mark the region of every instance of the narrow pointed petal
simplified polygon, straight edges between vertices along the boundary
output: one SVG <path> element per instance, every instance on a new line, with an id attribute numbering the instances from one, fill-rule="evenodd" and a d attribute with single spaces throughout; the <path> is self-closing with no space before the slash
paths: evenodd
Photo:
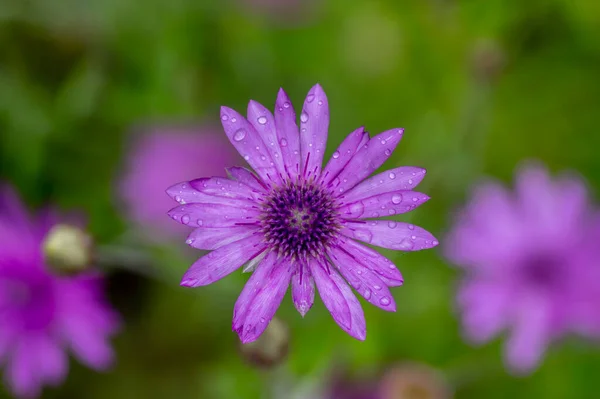
<path id="1" fill-rule="evenodd" d="M 188 204 L 178 206 L 170 210 L 168 214 L 172 219 L 182 224 L 194 227 L 229 227 L 256 222 L 260 213 L 253 203 L 239 200 L 223 199 L 223 201 L 227 201 L 226 204 L 198 203 Z"/>
<path id="2" fill-rule="evenodd" d="M 214 177 L 212 178 L 202 178 L 193 180 L 189 182 L 192 188 L 199 192 L 209 195 L 228 198 L 254 201 L 261 196 L 260 192 L 241 182 L 219 177 Z"/>
<path id="3" fill-rule="evenodd" d="M 265 250 L 266 246 L 262 241 L 262 235 L 258 234 L 224 246 L 202 257 L 193 264 L 184 275 L 180 285 L 188 287 L 195 287 L 207 285 L 219 280 L 241 267 L 245 263 Z"/>
<path id="4" fill-rule="evenodd" d="M 326 268 L 318 262 L 313 260 L 309 263 L 309 267 L 314 278 L 319 294 L 325 305 L 338 325 L 345 331 L 353 337 L 360 340 L 366 339 L 366 323 L 363 310 L 358 300 L 348 285 L 333 267 Z"/>
<path id="5" fill-rule="evenodd" d="M 336 244 L 342 249 L 352 256 L 356 260 L 376 273 L 381 280 L 389 287 L 399 286 L 403 284 L 403 276 L 393 262 L 382 255 L 378 252 L 371 249 L 351 239 L 341 240 Z"/>
<path id="6" fill-rule="evenodd" d="M 370 303 L 384 310 L 394 312 L 396 311 L 396 305 L 393 296 L 384 282 L 370 269 L 360 263 L 349 254 L 338 247 L 332 247 L 329 251 L 330 258 L 349 284 Z"/>
<path id="7" fill-rule="evenodd" d="M 322 174 L 323 178 L 323 184 L 326 185 L 330 183 L 340 172 L 347 164 L 354 155 L 366 136 L 368 140 L 368 134 L 364 129 L 364 127 L 360 127 L 348 135 L 333 154 L 331 158 L 324 169 Z"/>
<path id="8" fill-rule="evenodd" d="M 301 164 L 302 172 L 305 177 L 314 176 L 319 176 L 322 166 L 327 141 L 329 122 L 329 109 L 327 97 L 321 86 L 318 84 L 311 88 L 305 100 L 302 112 L 300 116 L 300 134 Z"/>
<path id="9" fill-rule="evenodd" d="M 167 195 L 169 196 L 177 202 L 181 204 L 192 203 L 210 203 L 210 199 L 208 195 L 202 194 L 196 190 L 187 182 L 178 183 L 170 187 L 166 191 Z"/>
<path id="10" fill-rule="evenodd" d="M 265 192 L 265 187 L 263 182 L 258 178 L 250 171 L 245 168 L 241 167 L 231 167 L 226 169 L 227 173 L 234 179 L 242 183 L 247 185 L 253 189 L 260 192 Z"/>
<path id="11" fill-rule="evenodd" d="M 300 158 L 300 142 L 299 131 L 296 120 L 296 114 L 289 98 L 283 89 L 280 89 L 277 98 L 275 106 L 274 119 L 285 168 L 289 176 L 293 179 L 298 176 L 301 167 Z"/>
<path id="12" fill-rule="evenodd" d="M 283 158 L 279 142 L 277 137 L 275 121 L 273 116 L 269 110 L 261 104 L 252 100 L 249 103 L 247 113 L 249 122 L 253 125 L 267 147 L 267 149 L 280 175 L 280 176 L 288 177 L 284 167 Z"/>
<path id="13" fill-rule="evenodd" d="M 339 199 L 345 203 L 350 203 L 362 200 L 370 197 L 395 191 L 409 191 L 415 188 L 423 179 L 426 173 L 426 169 L 415 167 L 398 167 L 375 175 L 359 184 L 345 194 L 343 194 Z"/>
<path id="14" fill-rule="evenodd" d="M 361 222 L 347 222 L 340 232 L 348 237 L 356 239 L 367 243 L 385 248 L 404 251 L 417 251 L 434 247 L 440 244 L 433 235 L 420 227 L 407 223 L 388 220 L 376 220 L 378 221 Z"/>
<path id="15" fill-rule="evenodd" d="M 359 150 L 339 174 L 337 178 L 332 182 L 332 191 L 340 195 L 346 193 L 372 173 L 378 168 L 388 159 L 403 136 L 404 129 L 393 129 L 381 133 L 372 139 Z"/>
<path id="16" fill-rule="evenodd" d="M 290 283 L 291 273 L 291 267 L 286 260 L 281 259 L 272 263 L 261 263 L 257 270 L 263 268 L 267 269 L 263 279 L 259 281 L 260 288 L 257 288 L 256 281 L 247 281 L 251 288 L 250 294 L 243 298 L 241 296 L 238 299 L 246 302 L 250 300 L 245 312 L 236 312 L 236 321 L 233 326 L 243 343 L 247 343 L 255 341 L 264 331 L 272 319 L 281 303 Z"/>
<path id="17" fill-rule="evenodd" d="M 265 183 L 278 182 L 280 181 L 278 172 L 274 162 L 271 157 L 266 145 L 258 133 L 250 123 L 245 118 L 235 111 L 227 107 L 221 107 L 221 121 L 226 134 L 232 144 L 240 154 L 248 163 Z"/>
<path id="18" fill-rule="evenodd" d="M 345 219 L 356 219 L 375 218 L 405 213 L 411 211 L 429 200 L 430 197 L 422 193 L 410 191 L 395 191 L 382 194 L 367 198 L 363 200 L 348 204 L 340 208 L 339 212 Z"/>
<path id="19" fill-rule="evenodd" d="M 240 226 L 236 227 L 214 228 L 200 227 L 194 230 L 188 237 L 186 241 L 187 244 L 195 248 L 203 250 L 214 250 L 247 237 L 259 231 L 259 225 L 255 226 Z"/>
<path id="20" fill-rule="evenodd" d="M 296 308 L 303 318 L 310 309 L 314 302 L 315 291 L 314 284 L 314 280 L 310 272 L 308 265 L 301 263 L 296 266 L 292 279 L 292 298 Z"/>

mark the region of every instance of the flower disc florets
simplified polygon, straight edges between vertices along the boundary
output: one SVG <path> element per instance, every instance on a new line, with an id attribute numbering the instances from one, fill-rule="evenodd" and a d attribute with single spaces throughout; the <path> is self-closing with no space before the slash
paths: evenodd
<path id="1" fill-rule="evenodd" d="M 340 228 L 336 202 L 326 189 L 312 182 L 300 181 L 296 182 L 290 182 L 284 186 L 275 188 L 269 197 L 267 197 L 263 205 L 261 224 L 266 240 L 282 255 L 296 259 L 306 259 L 308 255 L 316 256 L 325 252 L 331 240 Z"/>

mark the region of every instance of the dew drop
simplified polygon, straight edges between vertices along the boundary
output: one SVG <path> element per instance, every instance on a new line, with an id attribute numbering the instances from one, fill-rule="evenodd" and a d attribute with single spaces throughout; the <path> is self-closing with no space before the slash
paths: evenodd
<path id="1" fill-rule="evenodd" d="M 436 240 L 433 240 L 432 243 L 433 246 L 436 246 L 440 243 Z"/>
<path id="2" fill-rule="evenodd" d="M 257 119 L 257 120 L 259 124 L 264 125 L 267 123 L 267 118 L 264 116 L 262 116 Z"/>
<path id="3" fill-rule="evenodd" d="M 186 244 L 191 245 L 194 243 L 194 240 L 190 238 L 189 237 L 186 241 Z"/>
<path id="4" fill-rule="evenodd" d="M 230 118 L 226 115 L 222 115 L 221 118 L 223 121 L 226 121 Z"/>
<path id="5" fill-rule="evenodd" d="M 386 306 L 390 304 L 390 299 L 387 297 L 382 297 L 380 300 L 380 304 L 384 306 Z"/>
<path id="6" fill-rule="evenodd" d="M 389 178 L 392 179 L 392 180 L 396 178 L 396 174 L 394 172 L 390 172 L 389 174 Z"/>
<path id="7" fill-rule="evenodd" d="M 373 212 L 372 215 L 372 217 L 376 218 L 379 217 L 379 213 L 377 212 Z"/>
<path id="8" fill-rule="evenodd" d="M 386 143 L 386 140 L 385 139 L 381 139 L 380 143 L 383 145 L 387 144 Z"/>
<path id="9" fill-rule="evenodd" d="M 409 230 L 414 230 L 415 226 L 411 224 L 409 224 L 408 227 Z"/>
<path id="10" fill-rule="evenodd" d="M 397 227 L 397 222 L 393 221 L 389 221 L 388 223 L 388 227 L 391 229 L 393 229 Z"/>
<path id="11" fill-rule="evenodd" d="M 335 186 L 338 186 L 340 184 L 340 180 L 339 178 L 335 178 L 332 183 L 334 187 Z"/>
<path id="12" fill-rule="evenodd" d="M 319 100 L 321 101 L 318 101 L 318 105 L 320 106 L 323 105 L 323 101 Z"/>
<path id="13" fill-rule="evenodd" d="M 391 151 L 388 149 L 387 148 L 384 152 L 384 153 L 386 156 L 390 156 L 391 155 Z"/>
<path id="14" fill-rule="evenodd" d="M 315 96 L 313 94 L 309 94 L 306 99 L 307 102 L 310 103 L 314 100 Z"/>
<path id="15" fill-rule="evenodd" d="M 261 317 L 260 320 L 261 323 L 265 323 L 266 319 L 263 317 Z"/>
<path id="16" fill-rule="evenodd" d="M 335 160 L 336 159 L 340 157 L 340 153 L 337 151 L 335 151 L 332 156 Z"/>
<path id="17" fill-rule="evenodd" d="M 407 239 L 404 239 L 398 243 L 398 249 L 401 250 L 409 250 L 413 249 L 414 245 L 414 244 L 411 240 Z"/>
<path id="18" fill-rule="evenodd" d="M 392 215 L 396 213 L 397 212 L 393 209 L 389 209 L 388 212 L 391 216 Z"/>
<path id="19" fill-rule="evenodd" d="M 379 291 L 379 289 L 380 291 L 382 287 L 378 285 L 374 285 L 373 287 L 374 289 Z"/>
<path id="20" fill-rule="evenodd" d="M 414 235 L 412 235 L 411 238 L 412 240 L 416 240 L 417 237 Z"/>
<path id="21" fill-rule="evenodd" d="M 372 239 L 372 235 L 369 231 L 359 230 L 355 230 L 354 233 L 355 238 L 365 242 L 370 243 Z"/>
<path id="22" fill-rule="evenodd" d="M 281 148 L 282 147 L 287 147 L 288 143 L 286 139 L 284 138 L 283 137 L 280 141 Z"/>
<path id="23" fill-rule="evenodd" d="M 237 121 L 237 120 L 234 116 L 232 119 L 231 117 L 231 122 L 234 123 L 238 122 Z"/>
<path id="24" fill-rule="evenodd" d="M 303 111 L 301 114 L 300 119 L 302 123 L 306 123 L 308 121 L 309 117 L 307 113 Z"/>
<path id="25" fill-rule="evenodd" d="M 266 160 L 266 156 L 262 155 L 264 156 L 261 156 L 261 160 L 264 161 Z"/>
<path id="26" fill-rule="evenodd" d="M 187 225 L 190 221 L 190 216 L 186 214 L 181 217 L 181 223 Z"/>
<path id="27" fill-rule="evenodd" d="M 239 142 L 243 140 L 246 136 L 246 133 L 244 129 L 240 129 L 235 132 L 233 137 L 234 141 Z"/>
<path id="28" fill-rule="evenodd" d="M 288 102 L 286 102 L 283 104 L 284 108 L 289 108 L 290 107 L 290 103 Z"/>
<path id="29" fill-rule="evenodd" d="M 365 289 L 364 294 L 365 299 L 369 300 L 371 297 L 371 290 L 367 289 Z"/>
<path id="30" fill-rule="evenodd" d="M 353 217 L 359 217 L 363 214 L 364 210 L 364 206 L 362 202 L 359 202 L 352 204 L 349 209 L 352 216 Z"/>
<path id="31" fill-rule="evenodd" d="M 392 203 L 397 204 L 401 203 L 403 198 L 401 194 L 397 193 L 392 195 Z"/>
<path id="32" fill-rule="evenodd" d="M 245 154 L 244 158 L 247 162 L 250 158 L 250 156 L 246 155 Z"/>
<path id="33" fill-rule="evenodd" d="M 409 185 L 412 185 L 413 184 L 413 180 L 411 179 L 409 179 L 408 182 Z"/>

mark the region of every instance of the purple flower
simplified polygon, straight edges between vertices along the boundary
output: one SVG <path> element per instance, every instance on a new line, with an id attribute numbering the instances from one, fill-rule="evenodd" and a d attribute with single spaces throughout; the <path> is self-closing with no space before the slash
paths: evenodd
<path id="1" fill-rule="evenodd" d="M 0 355 L 5 366 L 5 379 L 14 394 L 21 397 L 36 397 L 43 385 L 56 385 L 64 381 L 68 366 L 66 351 L 70 349 L 80 361 L 95 369 L 106 369 L 111 363 L 114 355 L 106 339 L 117 329 L 117 317 L 102 297 L 102 279 L 91 273 L 80 274 L 76 277 L 60 277 L 50 273 L 42 254 L 42 243 L 47 233 L 56 223 L 55 217 L 48 212 L 35 219 L 29 217 L 16 196 L 8 191 L 0 193 Z"/>
<path id="2" fill-rule="evenodd" d="M 490 183 L 479 186 L 469 204 L 459 218 L 448 238 L 446 252 L 451 260 L 465 269 L 466 275 L 458 295 L 458 301 L 467 337 L 474 343 L 484 343 L 503 330 L 511 330 L 506 347 L 506 362 L 511 369 L 518 373 L 528 372 L 536 367 L 549 343 L 570 331 L 590 335 L 600 332 L 600 313 L 597 309 L 600 271 L 598 264 L 599 223 L 589 207 L 585 185 L 574 177 L 562 177 L 552 182 L 546 170 L 538 166 L 528 166 L 518 173 L 515 193 L 510 193 L 497 183 Z"/>
<path id="3" fill-rule="evenodd" d="M 356 240 L 381 247 L 405 251 L 415 251 L 432 247 L 439 244 L 430 233 L 411 224 L 389 220 L 365 220 L 409 212 L 429 199 L 426 195 L 411 190 L 425 177 L 425 170 L 417 167 L 400 167 L 383 172 L 367 179 L 391 154 L 402 137 L 403 129 L 388 130 L 371 139 L 364 128 L 357 129 L 344 140 L 323 169 L 322 164 L 328 134 L 329 110 L 327 97 L 319 84 L 308 92 L 300 117 L 300 130 L 291 102 L 283 90 L 278 93 L 274 115 L 259 103 L 250 100 L 247 119 L 230 108 L 221 107 L 221 120 L 227 137 L 257 174 L 239 166 L 228 169 L 230 178 L 203 178 L 174 185 L 167 190 L 168 194 L 181 204 L 168 213 L 172 218 L 195 229 L 186 242 L 195 248 L 213 251 L 195 262 L 184 275 L 181 286 L 196 287 L 211 284 L 245 265 L 246 271 L 255 269 L 235 305 L 233 327 L 244 343 L 256 340 L 265 329 L 291 283 L 293 302 L 301 315 L 305 315 L 313 304 L 316 284 L 323 302 L 342 329 L 357 339 L 364 340 L 366 336 L 364 312 L 345 279 L 369 302 L 387 311 L 396 311 L 395 303 L 388 287 L 399 286 L 403 281 L 401 274 L 391 261 Z"/>
<path id="4" fill-rule="evenodd" d="M 128 212 L 129 217 L 140 225 L 152 228 L 153 235 L 176 234 L 184 232 L 166 218 L 163 212 L 171 206 L 171 200 L 164 194 L 164 188 L 173 182 L 194 178 L 198 173 L 211 175 L 224 174 L 224 168 L 237 159 L 226 140 L 209 128 L 199 129 L 196 133 L 193 129 L 175 128 L 156 129 L 135 138 L 128 155 L 125 176 L 120 182 L 120 192 Z"/>

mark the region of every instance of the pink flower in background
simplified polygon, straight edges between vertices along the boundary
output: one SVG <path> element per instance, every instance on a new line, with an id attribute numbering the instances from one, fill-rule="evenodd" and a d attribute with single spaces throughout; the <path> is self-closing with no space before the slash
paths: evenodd
<path id="1" fill-rule="evenodd" d="M 589 206 L 585 184 L 573 177 L 562 177 L 552 182 L 546 170 L 539 166 L 528 166 L 518 172 L 515 192 L 510 192 L 497 183 L 486 183 L 477 188 L 468 206 L 460 215 L 447 240 L 446 253 L 452 261 L 463 268 L 466 273 L 458 295 L 458 302 L 466 335 L 476 344 L 488 341 L 503 330 L 510 330 L 510 335 L 506 347 L 506 362 L 513 371 L 523 373 L 536 368 L 548 345 L 569 331 L 591 336 L 600 332 L 600 312 L 598 308 L 600 281 L 600 245 L 600 224 Z"/>
<path id="2" fill-rule="evenodd" d="M 109 367 L 114 357 L 107 339 L 117 330 L 117 317 L 103 297 L 102 279 L 94 273 L 82 273 L 75 276 L 60 276 L 52 274 L 44 258 L 42 246 L 47 234 L 58 222 L 51 213 L 46 213 L 37 218 L 30 218 L 16 196 L 10 191 L 0 192 L 0 355 L 3 360 L 5 381 L 15 395 L 22 397 L 36 397 L 44 385 L 57 385 L 63 381 L 67 373 L 68 365 L 67 350 L 72 351 L 79 360 L 91 368 L 99 370 Z"/>
<path id="3" fill-rule="evenodd" d="M 416 251 L 435 247 L 438 243 L 430 233 L 420 227 L 390 219 L 395 215 L 406 213 L 427 201 L 429 197 L 413 190 L 425 177 L 425 170 L 417 167 L 397 167 L 370 177 L 390 156 L 403 136 L 404 129 L 391 129 L 371 138 L 364 128 L 357 129 L 343 141 L 327 164 L 323 165 L 329 122 L 328 100 L 320 85 L 316 85 L 308 92 L 300 117 L 300 130 L 297 125 L 294 108 L 283 90 L 279 90 L 274 114 L 257 102 L 250 100 L 247 119 L 232 109 L 221 107 L 221 120 L 227 137 L 255 172 L 239 167 L 227 169 L 231 178 L 202 178 L 173 185 L 166 192 L 180 204 L 168 213 L 175 221 L 195 228 L 186 242 L 194 248 L 212 251 L 192 265 L 183 277 L 181 285 L 189 287 L 205 286 L 219 280 L 246 264 L 245 271 L 256 268 L 235 304 L 233 326 L 243 343 L 255 341 L 270 323 L 290 284 L 296 309 L 304 316 L 312 306 L 316 287 L 325 305 L 341 328 L 355 338 L 365 340 L 366 326 L 363 310 L 348 283 L 370 303 L 387 311 L 396 311 L 395 302 L 388 287 L 400 286 L 404 279 L 391 261 L 358 241 L 385 248 L 403 251 Z"/>
<path id="4" fill-rule="evenodd" d="M 226 139 L 210 128 L 187 129 L 183 128 L 155 128 L 154 130 L 136 135 L 127 154 L 125 175 L 120 184 L 120 191 L 130 218 L 139 225 L 151 229 L 153 234 L 160 233 L 177 234 L 186 231 L 174 224 L 165 215 L 165 210 L 172 208 L 172 201 L 165 193 L 165 188 L 175 182 L 194 178 L 199 175 L 216 176 L 225 176 L 225 167 L 235 163 L 238 158 Z"/>

